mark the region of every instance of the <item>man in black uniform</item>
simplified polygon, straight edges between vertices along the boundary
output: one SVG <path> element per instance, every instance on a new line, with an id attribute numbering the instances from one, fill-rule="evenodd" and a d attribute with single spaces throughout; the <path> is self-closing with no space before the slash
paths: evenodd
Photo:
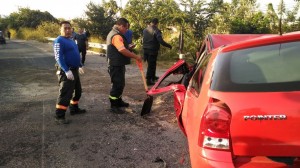
<path id="1" fill-rule="evenodd" d="M 154 83 L 158 78 L 157 76 L 156 78 L 156 64 L 157 60 L 158 52 L 160 48 L 160 44 L 171 49 L 173 47 L 172 46 L 164 41 L 162 35 L 161 31 L 157 28 L 158 23 L 158 19 L 156 18 L 154 18 L 148 26 L 148 27 L 143 30 L 143 44 L 144 56 L 144 60 L 148 62 L 148 66 L 146 76 L 148 85 L 153 85 Z"/>
<path id="2" fill-rule="evenodd" d="M 7 34 L 9 41 L 11 37 L 11 35 L 10 31 L 7 31 Z"/>
<path id="3" fill-rule="evenodd" d="M 129 47 L 126 39 L 124 35 L 128 29 L 129 25 L 128 19 L 123 18 L 119 18 L 109 33 L 106 40 L 107 45 L 107 49 L 106 53 L 108 58 L 108 66 L 109 64 L 108 70 L 111 80 L 112 86 L 110 92 L 109 98 L 111 105 L 111 112 L 120 114 L 125 112 L 119 107 L 127 107 L 130 105 L 122 100 L 122 96 L 123 90 L 125 86 L 125 65 L 130 64 L 130 58 L 133 58 L 140 62 L 142 61 L 141 56 L 137 55 L 129 50 Z"/>
<path id="4" fill-rule="evenodd" d="M 78 46 L 79 52 L 80 54 L 81 52 L 81 61 L 82 65 L 84 65 L 86 57 L 86 53 L 88 48 L 88 40 L 87 36 L 83 33 L 83 29 L 79 28 L 78 32 L 79 33 L 75 35 L 74 40 L 76 40 Z"/>

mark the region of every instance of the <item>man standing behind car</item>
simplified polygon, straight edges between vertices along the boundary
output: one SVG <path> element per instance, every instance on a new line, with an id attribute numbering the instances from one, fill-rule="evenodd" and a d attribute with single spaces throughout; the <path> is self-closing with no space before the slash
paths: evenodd
<path id="1" fill-rule="evenodd" d="M 80 60 L 80 55 L 76 43 L 70 38 L 72 34 L 71 26 L 70 22 L 66 21 L 62 21 L 60 24 L 60 31 L 61 35 L 56 38 L 54 42 L 54 51 L 55 59 L 58 65 L 57 69 L 57 73 L 60 86 L 59 91 L 59 95 L 57 99 L 56 108 L 56 120 L 57 124 L 67 124 L 70 122 L 65 119 L 65 114 L 69 105 L 71 115 L 79 114 L 87 112 L 83 109 L 79 109 L 78 105 L 82 90 L 79 75 L 84 73 Z M 74 96 L 72 95 L 75 91 Z"/>
<path id="2" fill-rule="evenodd" d="M 88 40 L 87 36 L 83 33 L 83 29 L 79 28 L 78 32 L 79 33 L 75 35 L 74 39 L 77 43 L 78 49 L 79 49 L 79 53 L 81 53 L 81 61 L 82 65 L 84 65 L 86 57 L 86 53 L 88 48 Z"/>
<path id="3" fill-rule="evenodd" d="M 11 37 L 11 33 L 8 29 L 7 34 L 9 41 Z"/>
<path id="4" fill-rule="evenodd" d="M 122 96 L 125 85 L 125 65 L 130 64 L 130 58 L 133 58 L 140 62 L 142 61 L 141 56 L 137 55 L 129 50 L 128 43 L 124 35 L 128 29 L 129 25 L 128 19 L 123 18 L 119 18 L 107 36 L 106 42 L 107 44 L 107 48 L 108 66 L 109 64 L 108 70 L 111 80 L 112 86 L 110 92 L 109 98 L 111 105 L 111 112 L 121 114 L 125 112 L 120 107 L 127 107 L 130 105 L 122 100 Z"/>
<path id="5" fill-rule="evenodd" d="M 172 46 L 163 40 L 162 34 L 160 30 L 159 30 L 157 26 L 159 22 L 157 18 L 154 18 L 148 26 L 148 27 L 143 30 L 143 44 L 144 56 L 144 60 L 148 62 L 148 66 L 146 76 L 148 85 L 154 85 L 154 82 L 159 78 L 157 77 L 156 76 L 156 68 L 158 52 L 160 48 L 160 44 L 171 49 L 172 49 Z"/>

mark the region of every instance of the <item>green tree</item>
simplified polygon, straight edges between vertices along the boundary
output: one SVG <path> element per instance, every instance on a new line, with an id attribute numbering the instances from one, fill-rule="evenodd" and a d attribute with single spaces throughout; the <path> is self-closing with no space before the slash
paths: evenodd
<path id="1" fill-rule="evenodd" d="M 0 14 L 0 31 L 4 31 L 7 27 L 8 29 L 9 22 L 8 24 L 8 19 L 6 18 L 2 18 Z"/>
<path id="2" fill-rule="evenodd" d="M 87 23 L 86 27 L 91 33 L 92 34 L 98 36 L 102 39 L 106 39 L 106 37 L 109 32 L 114 24 L 116 20 L 115 20 L 113 12 L 107 13 L 107 8 L 102 7 L 104 6 L 93 4 L 95 3 L 90 2 L 87 6 L 87 10 L 88 9 L 85 13 L 87 16 Z M 104 5 L 105 7 L 105 2 Z"/>
<path id="3" fill-rule="evenodd" d="M 277 33 L 278 31 L 278 27 L 279 19 L 273 7 L 273 5 L 274 4 L 270 3 L 269 2 L 266 14 L 266 18 L 270 19 L 269 20 L 269 28 L 271 31 L 271 33 Z"/>
<path id="4" fill-rule="evenodd" d="M 256 0 L 243 0 L 237 1 L 239 0 L 233 0 L 231 6 L 231 10 L 233 11 L 233 15 L 230 18 L 230 28 L 229 33 L 236 34 L 234 33 L 241 34 L 248 34 L 256 33 L 254 34 L 264 33 L 268 33 L 271 31 L 267 28 L 268 23 L 268 20 L 266 20 L 262 12 L 258 11 L 258 7 L 256 3 Z"/>
<path id="5" fill-rule="evenodd" d="M 228 34 L 230 29 L 230 25 L 231 11 L 231 4 L 229 3 L 223 3 L 219 10 L 220 10 L 219 13 L 215 14 L 211 20 L 210 24 L 206 27 L 204 35 L 205 34 Z"/>
<path id="6" fill-rule="evenodd" d="M 178 4 L 173 0 L 155 0 L 152 5 L 153 5 L 153 9 L 155 9 L 156 10 L 151 10 L 151 18 L 155 18 L 153 17 L 159 18 L 160 26 L 161 29 L 164 30 L 168 28 L 170 26 L 178 25 L 181 23 L 182 23 L 181 19 L 184 14 L 183 15 L 183 11 L 181 11 Z"/>
<path id="7" fill-rule="evenodd" d="M 41 24 L 41 23 L 46 21 L 53 22 L 58 22 L 57 19 L 52 16 L 49 12 L 42 12 L 39 10 L 32 10 L 28 8 L 19 8 L 19 10 L 20 11 L 11 13 L 8 18 L 10 26 L 15 29 L 17 30 L 20 28 L 35 28 Z"/>
<path id="8" fill-rule="evenodd" d="M 299 22 L 296 20 L 299 20 L 300 18 L 297 18 L 299 12 L 299 8 L 300 2 L 299 0 L 291 10 L 287 9 L 285 4 L 284 0 L 281 0 L 279 4 L 278 5 L 277 12 L 274 10 L 273 5 L 272 3 L 268 4 L 268 9 L 266 15 L 270 22 L 269 27 L 270 28 L 272 33 L 284 33 L 294 31 L 298 31 L 300 27 L 299 26 Z"/>
<path id="9" fill-rule="evenodd" d="M 35 32 L 36 31 L 43 35 L 43 37 L 56 37 L 61 34 L 60 33 L 59 31 L 60 29 L 60 25 L 58 23 L 54 22 L 50 22 L 46 21 L 47 22 L 43 22 L 36 28 Z"/>
<path id="10" fill-rule="evenodd" d="M 212 24 L 213 17 L 221 13 L 223 9 L 222 7 L 224 3 L 223 4 L 223 0 L 213 0 L 209 1 L 209 3 L 205 0 L 180 0 L 179 4 L 180 4 L 182 11 L 183 9 L 183 14 L 181 14 L 183 21 L 184 33 L 186 36 L 187 41 L 193 41 L 195 45 L 196 44 L 201 42 L 205 34 L 205 32 L 209 25 Z"/>
<path id="11" fill-rule="evenodd" d="M 258 10 L 258 7 L 256 3 L 256 0 L 233 0 L 231 4 L 224 4 L 220 13 L 213 18 L 213 24 L 210 24 L 210 26 L 209 30 L 217 30 L 221 32 L 218 32 L 214 31 L 214 33 L 220 33 L 243 34 L 250 34 L 254 33 L 258 34 L 263 33 L 270 33 L 271 31 L 269 27 L 270 23 L 270 21 L 265 15 L 265 14 Z"/>
<path id="12" fill-rule="evenodd" d="M 150 20 L 153 16 L 151 14 L 153 8 L 153 4 L 148 0 L 129 0 L 126 5 L 125 7 L 126 8 L 121 10 L 121 16 L 129 20 L 130 24 L 130 28 L 133 32 L 133 37 L 134 39 L 138 39 L 142 36 L 142 32 Z"/>
<path id="13" fill-rule="evenodd" d="M 286 17 L 284 21 L 286 22 L 285 26 L 283 27 L 284 31 L 283 29 L 284 32 L 299 31 L 300 27 L 300 18 L 298 14 L 299 14 L 300 2 L 300 1 L 298 1 L 293 8 L 294 9 L 288 10 L 286 10 L 285 13 Z M 297 17 L 298 15 L 298 19 Z"/>
<path id="14" fill-rule="evenodd" d="M 113 20 L 117 20 L 118 18 L 118 14 L 121 10 L 122 9 L 118 6 L 116 1 L 114 0 L 110 0 L 106 2 L 107 1 L 103 0 L 103 7 L 105 11 L 105 16 L 108 18 L 112 18 Z"/>
<path id="15" fill-rule="evenodd" d="M 205 3 L 201 1 L 196 1 L 197 3 L 191 6 L 192 10 L 192 13 L 189 15 L 190 21 L 194 29 L 194 34 L 196 38 L 202 38 L 206 29 L 211 23 L 212 19 L 215 15 L 220 13 L 222 10 L 223 0 L 213 0 L 208 3 Z M 195 20 L 194 22 L 192 21 Z"/>

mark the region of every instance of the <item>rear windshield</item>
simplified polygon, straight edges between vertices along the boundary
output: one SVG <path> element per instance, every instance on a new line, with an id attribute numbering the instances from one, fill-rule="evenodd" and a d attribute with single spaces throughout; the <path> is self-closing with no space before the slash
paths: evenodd
<path id="1" fill-rule="evenodd" d="M 249 91 L 253 92 L 258 91 L 293 91 L 300 90 L 300 42 L 291 42 L 287 43 L 284 43 L 239 50 L 231 52 L 223 53 L 217 56 L 214 67 L 211 88 L 212 90 L 223 91 L 233 91 L 242 92 Z"/>

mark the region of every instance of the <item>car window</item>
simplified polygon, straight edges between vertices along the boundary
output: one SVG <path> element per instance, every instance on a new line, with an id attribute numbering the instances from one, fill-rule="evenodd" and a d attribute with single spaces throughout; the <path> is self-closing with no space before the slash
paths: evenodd
<path id="1" fill-rule="evenodd" d="M 194 74 L 191 80 L 190 84 L 190 88 L 194 90 L 198 95 L 200 92 L 203 80 L 208 63 L 209 59 L 211 56 L 211 54 L 207 54 L 209 55 L 202 55 L 198 62 L 198 65 Z"/>
<path id="2" fill-rule="evenodd" d="M 300 42 L 290 42 L 288 43 L 284 43 L 272 45 L 258 47 L 240 50 L 221 54 L 222 55 L 217 56 L 216 62 L 216 66 L 214 66 L 214 72 L 213 81 L 210 87 L 214 90 L 225 91 L 283 91 L 300 90 L 300 74 L 298 71 L 300 64 L 299 54 Z"/>

